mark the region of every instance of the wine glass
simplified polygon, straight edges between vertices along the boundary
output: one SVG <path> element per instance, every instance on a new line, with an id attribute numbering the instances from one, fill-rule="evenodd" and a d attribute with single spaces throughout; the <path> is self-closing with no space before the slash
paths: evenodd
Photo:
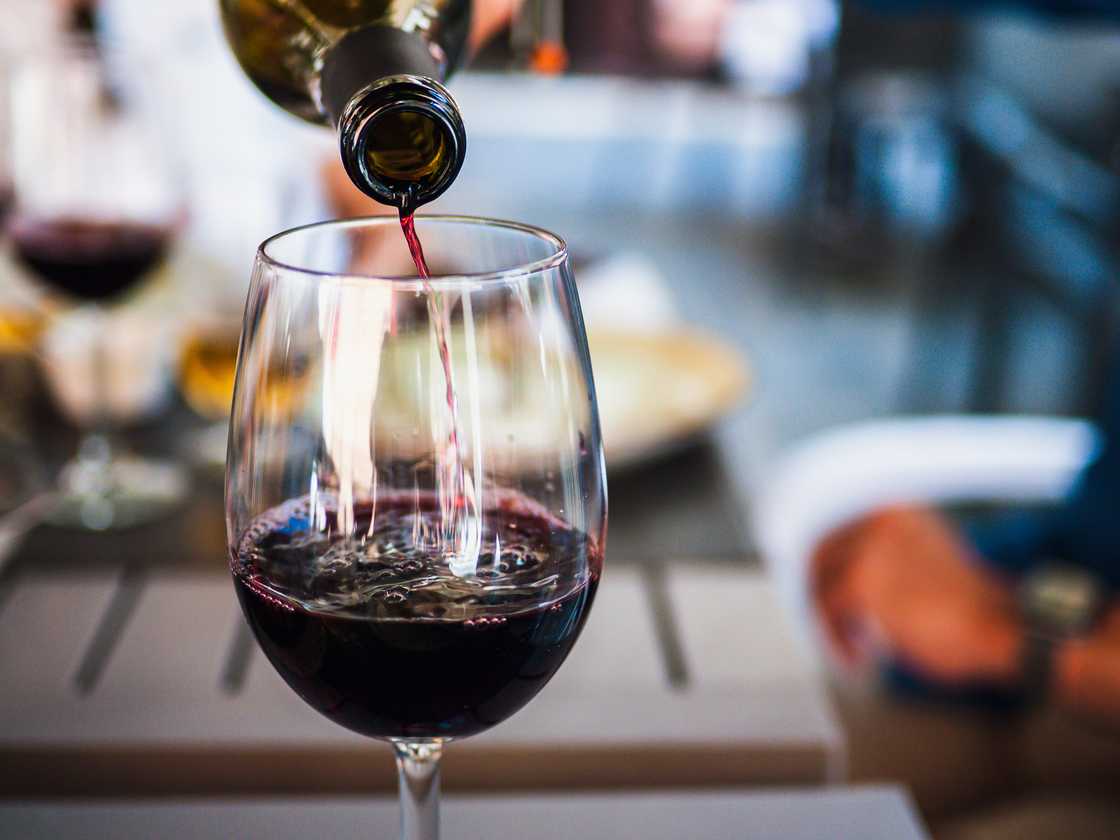
<path id="1" fill-rule="evenodd" d="M 232 400 L 238 347 L 245 301 L 245 258 L 264 237 L 295 224 L 294 218 L 308 215 L 310 201 L 316 197 L 308 188 L 308 172 L 287 167 L 281 172 L 267 163 L 255 165 L 236 154 L 232 163 L 233 171 L 223 171 L 212 185 L 203 177 L 202 194 L 195 200 L 205 208 L 206 225 L 195 225 L 192 234 L 198 238 L 197 258 L 190 310 L 180 316 L 181 331 L 176 385 L 186 404 L 207 425 L 182 435 L 181 450 L 189 462 L 220 482 L 224 478 L 229 415 Z M 231 206 L 228 197 L 231 190 L 239 196 L 236 206 Z M 289 389 L 297 386 L 295 379 L 288 382 Z"/>
<path id="2" fill-rule="evenodd" d="M 292 230 L 268 240 L 258 252 L 246 305 L 230 426 L 226 487 L 227 533 L 236 593 L 257 641 L 281 676 L 312 708 L 356 732 L 393 743 L 401 786 L 402 838 L 428 840 L 438 836 L 438 764 L 444 743 L 489 729 L 516 712 L 544 687 L 569 653 L 587 617 L 601 574 L 606 525 L 605 475 L 597 410 L 585 332 L 564 243 L 550 233 L 511 223 L 459 217 L 426 217 L 416 223 L 434 279 L 416 279 L 401 229 L 392 217 L 327 223 Z"/>
<path id="3" fill-rule="evenodd" d="M 59 504 L 51 518 L 55 523 L 93 530 L 131 526 L 161 516 L 181 500 L 186 490 L 185 472 L 177 465 L 128 455 L 113 437 L 109 403 L 114 384 L 106 339 L 106 305 L 118 301 L 164 262 L 183 217 L 183 189 L 160 126 L 155 72 L 143 59 L 86 38 L 76 36 L 22 59 L 12 68 L 9 106 L 12 206 L 6 228 L 13 256 L 44 288 L 88 309 L 95 328 L 90 346 L 91 404 L 83 424 L 88 427 L 75 456 L 61 471 Z"/>

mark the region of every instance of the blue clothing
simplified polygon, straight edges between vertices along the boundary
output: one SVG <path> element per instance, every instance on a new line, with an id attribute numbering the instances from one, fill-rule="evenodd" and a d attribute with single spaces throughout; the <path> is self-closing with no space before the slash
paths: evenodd
<path id="1" fill-rule="evenodd" d="M 1102 18 L 1120 20 L 1120 4 L 1113 0 L 862 0 L 862 5 L 888 12 L 947 11 L 974 12 L 1007 10 L 1035 12 L 1055 16 L 1078 18 Z"/>
<path id="2" fill-rule="evenodd" d="M 971 529 L 970 534 L 985 562 L 1013 577 L 1020 577 L 1040 561 L 1058 561 L 1088 569 L 1114 592 L 1120 591 L 1120 388 L 1113 388 L 1105 410 L 1099 422 L 1105 441 L 1104 447 L 1080 478 L 1070 496 L 1062 505 L 1053 511 L 1015 513 L 992 525 Z"/>
<path id="3" fill-rule="evenodd" d="M 1114 389 L 1111 403 L 1100 422 L 1106 441 L 1104 447 L 1080 478 L 1067 500 L 1054 509 L 1014 512 L 996 521 L 966 529 L 984 563 L 1000 571 L 1013 581 L 1020 578 L 1040 562 L 1059 562 L 1088 569 L 1115 595 L 1120 591 L 1120 445 L 1120 389 Z M 1023 699 L 1017 691 L 985 686 L 951 687 L 930 682 L 918 671 L 900 661 L 887 666 L 884 676 L 887 685 L 898 695 L 945 702 L 958 703 L 1005 712 L 1021 707 Z"/>

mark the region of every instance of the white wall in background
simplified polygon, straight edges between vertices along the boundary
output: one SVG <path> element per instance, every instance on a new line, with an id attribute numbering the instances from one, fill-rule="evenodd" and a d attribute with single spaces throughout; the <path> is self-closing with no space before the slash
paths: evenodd
<path id="1" fill-rule="evenodd" d="M 243 75 L 225 41 L 216 0 L 177 0 L 161 4 L 145 0 L 102 0 L 106 34 L 130 48 L 157 57 L 164 88 L 164 114 L 184 163 L 189 188 L 191 220 L 188 241 L 236 278 L 231 282 L 247 283 L 252 256 L 260 241 L 286 227 L 323 216 L 316 202 L 318 165 L 332 146 L 329 132 L 306 125 L 266 100 Z"/>

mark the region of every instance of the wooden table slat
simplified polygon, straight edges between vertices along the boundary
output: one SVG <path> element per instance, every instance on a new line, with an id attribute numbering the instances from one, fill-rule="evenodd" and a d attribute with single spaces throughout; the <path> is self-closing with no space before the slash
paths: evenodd
<path id="1" fill-rule="evenodd" d="M 119 588 L 113 577 L 22 582 L 0 619 L 0 678 L 8 688 L 0 700 L 0 768 L 0 794 L 86 793 L 100 795 L 145 791 L 153 795 L 268 792 L 338 793 L 390 788 L 393 782 L 387 750 L 339 727 L 310 709 L 287 687 L 254 645 L 243 688 L 230 692 L 222 680 L 235 634 L 244 624 L 226 575 L 150 572 L 91 691 L 83 696 L 70 683 L 79 658 Z M 671 685 L 648 586 L 640 568 L 608 570 L 585 632 L 557 677 L 526 708 L 493 730 L 451 746 L 447 767 L 448 786 L 465 791 L 513 785 L 520 789 L 589 788 L 599 785 L 662 786 L 677 784 L 812 783 L 832 778 L 844 745 L 811 670 L 802 667 L 765 580 L 753 570 L 693 563 L 669 571 L 666 582 L 676 646 L 687 659 L 688 682 Z"/>
<path id="2" fill-rule="evenodd" d="M 759 793 L 565 796 L 528 798 L 446 799 L 442 816 L 444 835 L 449 840 L 490 840 L 501 837 L 542 840 L 642 838 L 646 840 L 818 840 L 822 838 L 858 838 L 862 840 L 928 840 L 905 793 L 895 788 L 859 788 L 818 791 L 775 791 Z M 350 799 L 338 801 L 262 802 L 123 803 L 108 805 L 70 805 L 44 804 L 0 805 L 0 822 L 11 835 L 31 840 L 63 836 L 75 840 L 123 840 L 156 837 L 166 840 L 200 840 L 217 837 L 263 837 L 298 840 L 311 837 L 354 838 L 391 838 L 397 836 L 398 817 L 395 801 L 383 799 L 366 802 Z"/>
<path id="3" fill-rule="evenodd" d="M 77 689 L 74 681 L 84 656 L 117 586 L 117 578 L 113 576 L 66 577 L 17 581 L 0 617 L 0 683 L 6 687 L 0 694 L 0 738 L 5 740 L 52 726 L 57 704 L 68 705 L 78 702 Z"/>

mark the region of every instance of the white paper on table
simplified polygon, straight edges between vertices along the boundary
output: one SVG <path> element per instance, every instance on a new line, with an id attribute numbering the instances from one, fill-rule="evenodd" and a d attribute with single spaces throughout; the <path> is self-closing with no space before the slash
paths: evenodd
<path id="1" fill-rule="evenodd" d="M 677 305 L 661 272 L 651 260 L 639 254 L 622 253 L 593 263 L 580 271 L 577 277 L 582 308 L 589 332 L 598 329 L 606 330 L 654 332 L 674 326 L 679 320 Z"/>

